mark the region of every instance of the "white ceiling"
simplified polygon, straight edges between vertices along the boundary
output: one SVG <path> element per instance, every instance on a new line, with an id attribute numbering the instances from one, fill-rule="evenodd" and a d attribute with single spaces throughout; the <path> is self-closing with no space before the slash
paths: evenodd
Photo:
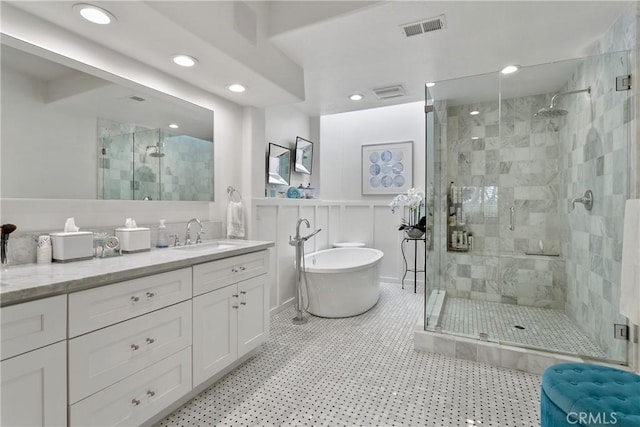
<path id="1" fill-rule="evenodd" d="M 98 26 L 82 21 L 70 8 L 76 2 L 60 1 L 9 1 L 15 7 L 186 81 L 200 88 L 243 105 L 265 107 L 270 105 L 293 104 L 311 115 L 327 114 L 413 101 L 424 100 L 424 83 L 497 71 L 507 62 L 527 66 L 593 54 L 595 44 L 632 2 L 596 1 L 396 1 L 366 2 L 296 1 L 261 2 L 181 1 L 144 2 L 140 1 L 104 1 L 92 2 L 111 11 L 118 19 L 115 25 Z M 445 14 L 446 29 L 406 39 L 399 25 Z M 375 98 L 370 89 L 400 83 L 407 89 L 407 96 L 384 101 Z M 179 69 L 169 61 L 170 54 L 179 52 L 191 53 L 201 61 L 195 69 Z M 228 93 L 226 86 L 236 80 L 247 84 L 250 90 L 240 95 Z M 366 97 L 358 103 L 347 100 L 347 95 L 358 92 Z M 552 87 L 552 76 L 544 75 L 530 80 L 546 81 Z"/>

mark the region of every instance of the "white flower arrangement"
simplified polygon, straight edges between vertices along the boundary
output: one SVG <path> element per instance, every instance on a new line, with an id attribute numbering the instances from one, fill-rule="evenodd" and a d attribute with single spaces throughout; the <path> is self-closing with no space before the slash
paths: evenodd
<path id="1" fill-rule="evenodd" d="M 407 192 L 399 194 L 391 201 L 389 205 L 393 214 L 397 208 L 406 206 L 410 208 L 408 221 L 403 218 L 400 230 L 417 226 L 419 227 L 419 223 L 421 218 L 421 209 L 425 199 L 425 191 L 419 188 L 410 188 Z"/>

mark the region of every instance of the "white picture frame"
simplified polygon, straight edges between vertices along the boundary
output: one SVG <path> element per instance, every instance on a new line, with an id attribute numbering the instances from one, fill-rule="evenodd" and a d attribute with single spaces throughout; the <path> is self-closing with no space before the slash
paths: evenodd
<path id="1" fill-rule="evenodd" d="M 389 143 L 367 144 L 361 145 L 361 171 L 362 195 L 394 195 L 405 192 L 413 186 L 413 141 L 405 141 Z"/>

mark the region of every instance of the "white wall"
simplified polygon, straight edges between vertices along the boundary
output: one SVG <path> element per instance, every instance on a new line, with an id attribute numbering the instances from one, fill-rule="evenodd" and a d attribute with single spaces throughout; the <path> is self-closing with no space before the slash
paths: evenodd
<path id="1" fill-rule="evenodd" d="M 303 217 L 309 220 L 312 229 L 322 228 L 321 232 L 305 244 L 306 253 L 331 247 L 334 241 L 359 241 L 385 252 L 380 268 L 381 280 L 399 283 L 404 272 L 404 264 L 400 248 L 403 234 L 397 230 L 401 217 L 400 213 L 392 214 L 388 205 L 392 196 L 361 196 L 361 144 L 408 141 L 414 141 L 413 151 L 414 185 L 424 188 L 425 160 L 425 127 L 424 102 L 375 109 L 311 118 L 309 122 L 311 129 L 317 128 L 319 133 L 318 144 L 314 144 L 314 157 L 319 163 L 314 165 L 313 179 L 319 179 L 320 199 L 304 200 L 255 198 L 252 204 L 254 235 L 257 239 L 272 240 L 276 242 L 271 259 L 275 279 L 272 283 L 271 294 L 271 309 L 276 312 L 290 303 L 295 294 L 294 248 L 288 245 L 289 236 L 295 234 L 296 219 Z M 282 139 L 290 137 L 290 129 L 296 129 L 294 119 L 290 123 L 285 119 L 300 116 L 282 108 L 267 115 L 267 135 L 282 135 Z M 409 264 L 413 263 L 414 255 L 413 244 L 405 247 Z M 405 286 L 413 287 L 413 273 L 406 276 Z M 420 273 L 417 277 L 418 287 L 424 284 L 424 275 Z M 424 249 L 419 247 L 418 260 L 424 260 Z"/>
<path id="2" fill-rule="evenodd" d="M 266 156 L 268 152 L 268 144 L 273 143 L 291 149 L 292 162 L 290 186 L 298 187 L 301 183 L 305 186 L 310 183 L 316 188 L 320 171 L 312 168 L 312 175 L 304 174 L 294 171 L 293 163 L 295 159 L 295 149 L 296 137 L 299 136 L 314 143 L 314 163 L 318 160 L 319 145 L 317 135 L 312 134 L 311 127 L 311 120 L 309 116 L 291 106 L 276 106 L 265 109 L 266 117 L 266 123 L 265 132 L 266 136 L 265 151 L 264 155 Z M 286 190 L 287 186 L 281 186 L 280 190 Z"/>
<path id="3" fill-rule="evenodd" d="M 361 145 L 366 144 L 413 141 L 413 186 L 424 188 L 425 164 L 425 125 L 424 102 L 417 102 L 386 107 L 325 116 L 320 117 L 320 138 L 322 142 L 322 148 L 320 156 L 320 184 L 323 199 L 332 200 L 391 200 L 390 196 L 361 196 Z"/>

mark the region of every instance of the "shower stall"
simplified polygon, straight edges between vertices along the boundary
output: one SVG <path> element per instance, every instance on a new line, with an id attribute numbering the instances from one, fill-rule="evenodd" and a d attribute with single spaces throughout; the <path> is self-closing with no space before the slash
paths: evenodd
<path id="1" fill-rule="evenodd" d="M 629 52 L 624 51 L 521 68 L 513 74 L 492 73 L 438 82 L 427 90 L 427 183 L 430 218 L 429 227 L 435 244 L 426 254 L 425 330 L 599 360 L 626 363 L 628 342 L 614 337 L 614 331 L 623 330 L 627 320 L 618 314 L 624 201 L 628 198 L 630 93 L 616 86 L 617 77 L 629 75 Z"/>

